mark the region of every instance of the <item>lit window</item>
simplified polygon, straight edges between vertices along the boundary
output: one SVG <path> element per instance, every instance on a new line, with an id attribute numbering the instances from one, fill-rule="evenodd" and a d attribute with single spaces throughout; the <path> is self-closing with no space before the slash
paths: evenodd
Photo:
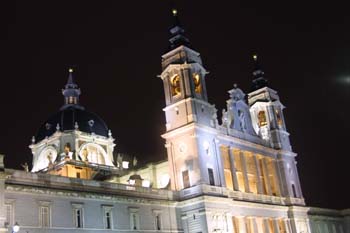
<path id="1" fill-rule="evenodd" d="M 194 73 L 193 76 L 193 80 L 195 92 L 199 94 L 201 93 L 201 82 L 200 75 L 198 73 Z"/>
<path id="2" fill-rule="evenodd" d="M 180 81 L 180 77 L 179 75 L 175 75 L 170 79 L 171 89 L 172 96 L 175 96 L 181 94 Z"/>
<path id="3" fill-rule="evenodd" d="M 72 204 L 73 208 L 73 216 L 74 224 L 76 228 L 83 228 L 84 217 L 83 214 L 83 204 L 79 204 L 75 203 L 76 204 Z"/>
<path id="4" fill-rule="evenodd" d="M 261 127 L 267 125 L 266 116 L 265 111 L 259 111 L 258 115 L 259 127 Z"/>
<path id="5" fill-rule="evenodd" d="M 281 127 L 282 125 L 283 124 L 281 115 L 279 110 L 277 109 L 275 109 L 276 118 L 278 126 Z"/>

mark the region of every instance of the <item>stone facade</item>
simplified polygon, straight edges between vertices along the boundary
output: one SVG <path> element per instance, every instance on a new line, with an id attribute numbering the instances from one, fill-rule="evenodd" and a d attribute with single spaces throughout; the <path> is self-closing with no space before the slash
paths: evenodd
<path id="1" fill-rule="evenodd" d="M 268 86 L 262 70 L 257 66 L 253 73 L 253 90 L 246 95 L 236 84 L 229 92 L 227 108 L 222 111 L 222 118 L 218 119 L 216 106 L 208 102 L 205 80 L 207 73 L 199 53 L 191 49 L 182 27 L 177 24 L 171 29 L 170 46 L 171 50 L 162 56 L 162 72 L 159 76 L 164 83 L 165 102 L 166 132 L 162 135 L 169 159 L 137 168 L 129 168 L 130 161 L 124 161 L 121 156 L 114 158 L 114 140 L 110 131 L 102 120 L 79 105 L 80 90 L 75 82 L 71 71 L 63 93 L 65 104 L 54 118 L 50 118 L 41 128 L 37 137 L 30 146 L 33 154 L 33 169 L 24 171 L 6 169 L 3 163 L 4 156 L 0 154 L 0 232 L 11 232 L 11 227 L 17 223 L 21 227 L 20 232 L 57 233 L 76 232 L 175 232 L 196 233 L 219 232 L 254 233 L 349 233 L 350 218 L 349 210 L 340 211 L 306 207 L 296 165 L 296 154 L 292 150 L 283 113 L 283 106 L 277 92 Z"/>

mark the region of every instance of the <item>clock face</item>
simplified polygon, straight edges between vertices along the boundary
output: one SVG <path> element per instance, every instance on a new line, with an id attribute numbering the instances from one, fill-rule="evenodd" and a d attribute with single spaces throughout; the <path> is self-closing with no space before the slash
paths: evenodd
<path id="1" fill-rule="evenodd" d="M 39 155 L 37 161 L 34 162 L 33 167 L 33 172 L 39 171 L 48 167 L 50 163 L 54 163 L 57 157 L 57 151 L 53 146 L 49 146 L 45 148 L 44 148 L 40 154 Z"/>

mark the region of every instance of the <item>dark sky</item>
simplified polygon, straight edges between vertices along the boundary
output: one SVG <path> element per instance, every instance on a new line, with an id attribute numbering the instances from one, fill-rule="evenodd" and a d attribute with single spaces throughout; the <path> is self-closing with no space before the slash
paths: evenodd
<path id="1" fill-rule="evenodd" d="M 13 1 L 7 6 L 1 6 L 0 63 L 1 87 L 0 95 L 1 113 L 0 153 L 6 154 L 6 166 L 17 168 L 25 161 L 31 161 L 31 153 L 28 147 L 30 140 L 41 124 L 63 104 L 61 91 L 67 79 L 68 67 L 76 67 L 75 77 L 82 91 L 81 102 L 87 110 L 97 113 L 106 121 L 116 140 L 118 151 L 138 155 L 142 160 L 149 161 L 165 157 L 164 143 L 160 136 L 165 130 L 163 108 L 165 104 L 162 83 L 156 76 L 161 73 L 160 56 L 167 50 L 168 30 L 173 21 L 170 12 L 171 2 L 164 0 L 146 1 Z M 227 92 L 236 82 L 245 92 L 249 91 L 252 77 L 252 53 L 257 52 L 271 87 L 278 91 L 283 104 L 287 107 L 284 112 L 294 151 L 298 154 L 297 160 L 304 196 L 309 205 L 338 208 L 350 207 L 348 186 L 350 177 L 348 160 L 349 152 L 350 77 L 350 49 L 350 15 L 346 7 L 329 2 L 324 6 L 314 2 L 289 5 L 283 2 L 273 3 L 245 1 L 175 1 L 180 17 L 194 48 L 200 52 L 205 66 L 211 72 L 207 77 L 208 100 L 217 106 L 219 114 L 229 96 Z"/>

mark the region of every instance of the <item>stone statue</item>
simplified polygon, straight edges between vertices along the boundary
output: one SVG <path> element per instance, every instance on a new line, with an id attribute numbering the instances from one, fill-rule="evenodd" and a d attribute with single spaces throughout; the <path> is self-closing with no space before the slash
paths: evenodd
<path id="1" fill-rule="evenodd" d="M 23 167 L 25 172 L 29 172 L 29 167 L 26 161 L 25 163 L 21 165 Z"/>
<path id="2" fill-rule="evenodd" d="M 82 159 L 84 162 L 88 162 L 88 151 L 85 147 L 82 151 L 82 152 L 81 156 L 82 154 Z"/>
<path id="3" fill-rule="evenodd" d="M 226 110 L 224 108 L 222 111 L 222 124 L 223 126 L 227 126 L 228 120 L 228 115 Z"/>
<path id="4" fill-rule="evenodd" d="M 133 167 L 137 167 L 136 166 L 138 162 L 138 161 L 136 157 L 135 155 L 133 158 Z"/>
<path id="5" fill-rule="evenodd" d="M 123 158 L 121 154 L 119 153 L 118 152 L 117 159 L 117 166 L 121 168 L 122 166 Z"/>
<path id="6" fill-rule="evenodd" d="M 242 131 L 245 132 L 246 130 L 245 117 L 244 112 L 239 110 L 239 114 L 240 124 Z"/>
<path id="7" fill-rule="evenodd" d="M 50 151 L 49 154 L 48 153 L 47 158 L 49 162 L 48 167 L 49 165 L 49 168 L 53 166 L 52 158 L 52 154 Z"/>

